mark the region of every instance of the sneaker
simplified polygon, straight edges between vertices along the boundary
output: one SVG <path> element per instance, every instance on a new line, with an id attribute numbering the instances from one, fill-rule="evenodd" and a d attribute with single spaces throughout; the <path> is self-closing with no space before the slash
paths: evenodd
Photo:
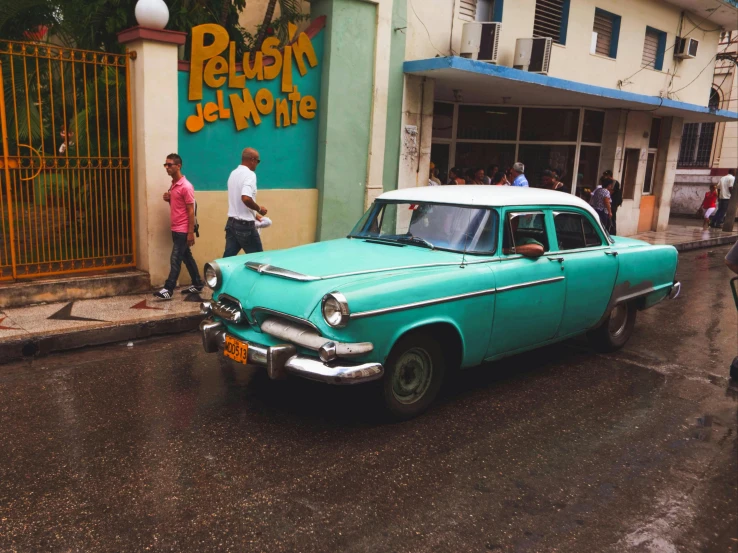
<path id="1" fill-rule="evenodd" d="M 160 291 L 153 293 L 153 296 L 160 299 L 165 300 L 171 300 L 172 298 L 172 293 L 168 290 L 166 288 L 162 288 Z"/>
<path id="2" fill-rule="evenodd" d="M 182 295 L 183 294 L 197 294 L 203 291 L 203 285 L 199 286 L 191 285 L 189 287 L 181 290 Z"/>

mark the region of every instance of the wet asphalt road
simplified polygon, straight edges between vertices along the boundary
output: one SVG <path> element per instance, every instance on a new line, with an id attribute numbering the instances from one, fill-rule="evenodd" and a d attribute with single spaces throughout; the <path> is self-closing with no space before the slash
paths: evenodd
<path id="1" fill-rule="evenodd" d="M 403 424 L 384 424 L 372 416 L 367 389 L 336 388 L 298 380 L 274 383 L 249 369 L 221 370 L 216 356 L 204 354 L 196 334 L 97 348 L 0 367 L 0 551 L 487 552 L 738 552 L 738 468 L 736 439 L 738 387 L 728 384 L 728 365 L 738 349 L 736 315 L 722 260 L 727 247 L 681 254 L 678 274 L 684 286 L 682 297 L 639 314 L 635 336 L 622 352 L 597 355 L 577 340 L 458 374 L 449 381 L 442 399 L 424 416 Z"/>

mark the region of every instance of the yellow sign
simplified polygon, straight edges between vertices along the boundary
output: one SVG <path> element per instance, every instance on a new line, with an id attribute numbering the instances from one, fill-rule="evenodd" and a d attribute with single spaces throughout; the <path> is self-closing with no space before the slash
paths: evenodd
<path id="1" fill-rule="evenodd" d="M 308 67 L 314 68 L 319 64 L 310 38 L 303 32 L 294 40 L 297 27 L 290 23 L 288 32 L 291 42 L 280 50 L 278 37 L 269 37 L 264 40 L 259 53 L 248 52 L 242 56 L 242 73 L 237 71 L 235 42 L 229 41 L 228 31 L 216 24 L 204 24 L 192 28 L 192 49 L 189 79 L 188 100 L 198 102 L 195 107 L 196 112 L 186 119 L 186 128 L 193 134 L 203 129 L 206 123 L 213 123 L 220 119 L 233 119 L 237 130 L 244 130 L 252 124 L 256 126 L 261 124 L 261 117 L 275 113 L 275 126 L 282 127 L 298 124 L 299 119 L 314 119 L 318 103 L 313 96 L 300 94 L 297 86 L 293 84 L 293 62 L 301 76 L 307 75 Z M 253 96 L 248 84 L 254 81 L 269 81 L 281 77 L 281 95 L 277 97 L 267 88 L 259 88 Z M 216 90 L 216 101 L 203 104 L 203 85 Z M 223 86 L 241 91 L 224 96 Z M 222 55 L 227 51 L 227 59 Z"/>

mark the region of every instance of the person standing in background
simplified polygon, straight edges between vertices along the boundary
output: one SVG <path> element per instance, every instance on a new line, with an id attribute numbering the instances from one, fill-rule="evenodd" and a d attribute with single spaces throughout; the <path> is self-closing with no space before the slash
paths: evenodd
<path id="1" fill-rule="evenodd" d="M 524 174 L 525 170 L 524 164 L 520 162 L 517 162 L 513 164 L 511 171 L 512 181 L 512 186 L 523 187 L 529 187 L 529 184 Z"/>
<path id="2" fill-rule="evenodd" d="M 622 205 L 623 197 L 623 192 L 621 183 L 613 178 L 613 174 L 612 170 L 606 170 L 603 174 L 603 176 L 613 179 L 613 186 L 611 194 L 612 198 L 612 209 L 611 232 L 613 235 L 617 234 L 616 219 L 618 208 Z"/>
<path id="3" fill-rule="evenodd" d="M 729 202 L 732 193 L 735 180 L 735 169 L 729 169 L 727 174 L 720 179 L 717 186 L 718 194 L 718 207 L 717 212 L 714 217 L 711 226 L 715 228 L 720 228 L 723 224 L 725 216 L 726 216 Z"/>

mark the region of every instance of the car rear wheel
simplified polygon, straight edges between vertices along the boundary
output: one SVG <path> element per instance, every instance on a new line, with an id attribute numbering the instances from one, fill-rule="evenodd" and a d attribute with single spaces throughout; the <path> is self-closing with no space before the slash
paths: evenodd
<path id="1" fill-rule="evenodd" d="M 388 358 L 382 383 L 382 392 L 384 408 L 387 414 L 395 419 L 402 420 L 410 419 L 425 411 L 439 394 L 446 368 L 443 352 L 439 344 L 428 334 L 421 332 L 415 332 L 404 337 L 398 341 Z"/>
<path id="2" fill-rule="evenodd" d="M 637 310 L 635 306 L 632 302 L 624 302 L 613 307 L 606 318 L 600 326 L 589 332 L 588 336 L 591 342 L 598 350 L 606 352 L 614 351 L 625 345 L 630 338 L 634 329 Z"/>

